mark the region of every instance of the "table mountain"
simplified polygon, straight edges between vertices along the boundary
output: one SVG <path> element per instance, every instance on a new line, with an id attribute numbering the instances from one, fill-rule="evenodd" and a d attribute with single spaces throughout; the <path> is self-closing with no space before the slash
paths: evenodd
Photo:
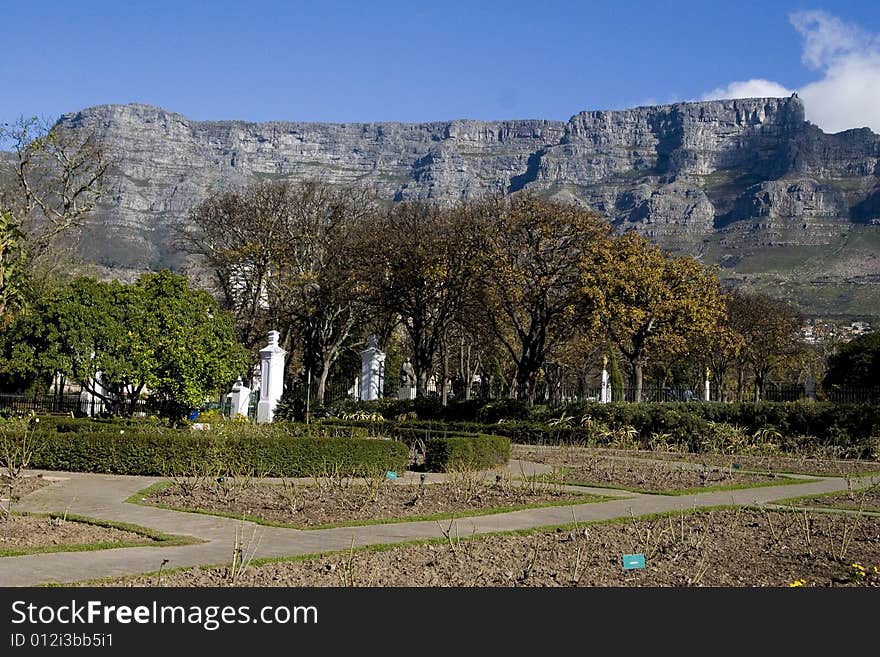
<path id="1" fill-rule="evenodd" d="M 179 266 L 182 262 L 171 238 L 173 227 L 207 194 L 257 180 L 310 177 L 367 187 L 388 200 L 429 199 L 445 203 L 497 191 L 533 190 L 547 196 L 588 205 L 607 216 L 620 231 L 633 227 L 668 249 L 695 255 L 721 266 L 722 278 L 787 295 L 816 313 L 873 314 L 880 305 L 880 137 L 866 128 L 829 135 L 805 120 L 802 101 L 795 96 L 670 104 L 614 111 L 586 111 L 565 122 L 544 120 L 452 121 L 416 124 L 388 123 L 335 124 L 291 122 L 195 121 L 161 108 L 138 104 L 97 106 L 62 116 L 60 122 L 78 130 L 94 131 L 119 162 L 110 179 L 110 191 L 84 241 L 87 258 L 116 272 Z"/>

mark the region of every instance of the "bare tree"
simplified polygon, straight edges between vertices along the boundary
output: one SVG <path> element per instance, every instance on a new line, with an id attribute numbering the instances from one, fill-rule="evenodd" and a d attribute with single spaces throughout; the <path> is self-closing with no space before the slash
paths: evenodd
<path id="1" fill-rule="evenodd" d="M 351 238 L 353 226 L 372 212 L 372 201 L 365 193 L 312 181 L 279 181 L 260 183 L 210 197 L 192 210 L 189 231 L 182 243 L 187 251 L 203 258 L 212 274 L 215 292 L 234 315 L 240 341 L 253 352 L 262 343 L 269 328 L 280 329 L 283 344 L 289 350 L 297 339 L 303 351 L 303 363 L 318 379 L 317 404 L 323 403 L 329 372 L 347 342 L 353 337 L 355 328 L 364 317 L 362 296 L 357 287 L 357 259 L 360 253 Z"/>
<path id="2" fill-rule="evenodd" d="M 27 236 L 27 250 L 31 267 L 43 263 L 59 249 L 62 238 L 70 245 L 105 192 L 105 179 L 112 161 L 94 133 L 77 130 L 62 123 L 53 124 L 36 118 L 23 119 L 0 127 L 0 142 L 11 144 L 14 154 L 1 177 L 11 182 L 6 189 L 0 190 L 0 206 L 13 214 Z"/>
<path id="3" fill-rule="evenodd" d="M 483 254 L 485 261 L 485 316 L 517 367 L 510 395 L 533 402 L 537 376 L 545 363 L 548 350 L 573 334 L 581 319 L 589 314 L 588 299 L 583 293 L 582 268 L 589 252 L 606 247 L 609 225 L 592 211 L 572 205 L 543 200 L 533 195 L 518 194 L 506 199 L 493 199 L 481 205 L 488 245 Z"/>
<path id="4" fill-rule="evenodd" d="M 478 282 L 482 242 L 479 228 L 465 206 L 446 208 L 421 202 L 399 203 L 379 214 L 374 221 L 363 224 L 360 237 L 364 270 L 363 286 L 369 291 L 371 302 L 379 309 L 396 314 L 410 339 L 413 352 L 412 364 L 416 379 L 417 396 L 426 396 L 428 380 L 433 370 L 435 357 L 448 352 L 446 341 L 447 331 Z"/>

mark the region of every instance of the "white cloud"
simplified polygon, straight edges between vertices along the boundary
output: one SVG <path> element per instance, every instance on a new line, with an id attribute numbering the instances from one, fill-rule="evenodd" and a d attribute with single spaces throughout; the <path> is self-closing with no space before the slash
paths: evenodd
<path id="1" fill-rule="evenodd" d="M 769 80 L 759 78 L 750 80 L 733 82 L 725 87 L 720 87 L 708 92 L 702 96 L 702 100 L 724 99 L 731 98 L 770 97 L 790 96 L 792 91 L 777 83 Z"/>
<path id="2" fill-rule="evenodd" d="M 851 128 L 868 127 L 880 133 L 880 35 L 872 35 L 861 28 L 821 11 L 794 12 L 790 17 L 791 23 L 804 39 L 802 62 L 808 67 L 821 73 L 822 77 L 796 90 L 805 103 L 806 118 L 828 132 L 837 132 Z M 792 91 L 780 83 L 764 79 L 754 79 L 746 81 L 737 81 L 704 94 L 702 99 L 790 96 Z"/>
<path id="3" fill-rule="evenodd" d="M 854 52 L 871 45 L 872 37 L 858 26 L 845 23 L 838 18 L 821 11 L 805 11 L 791 14 L 789 18 L 791 23 L 804 39 L 803 63 L 815 70 L 822 69 L 840 57 L 845 57 Z"/>

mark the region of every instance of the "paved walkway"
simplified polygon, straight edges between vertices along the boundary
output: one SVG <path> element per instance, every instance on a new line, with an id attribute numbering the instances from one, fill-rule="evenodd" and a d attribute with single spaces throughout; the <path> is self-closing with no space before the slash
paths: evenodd
<path id="1" fill-rule="evenodd" d="M 47 583 L 69 583 L 90 579 L 142 573 L 187 566 L 230 563 L 237 533 L 256 546 L 256 558 L 290 556 L 345 549 L 373 544 L 392 543 L 442 537 L 452 521 L 423 521 L 315 530 L 304 530 L 270 527 L 228 518 L 175 511 L 125 503 L 132 494 L 164 478 L 33 471 L 59 478 L 58 482 L 27 495 L 17 506 L 18 510 L 36 512 L 63 512 L 100 519 L 137 524 L 168 534 L 185 535 L 200 539 L 202 543 L 184 546 L 119 548 L 97 551 L 39 554 L 0 558 L 0 586 L 31 586 Z M 814 482 L 673 496 L 640 494 L 606 489 L 576 488 L 581 491 L 617 497 L 604 502 L 531 509 L 491 515 L 456 519 L 450 526 L 459 536 L 523 529 L 581 521 L 601 520 L 716 505 L 760 505 L 791 497 L 847 490 L 848 484 L 844 478 L 826 477 Z M 548 471 L 548 467 L 533 463 L 512 461 L 507 467 L 512 477 Z M 417 480 L 416 473 L 407 473 L 398 480 L 402 482 Z M 427 482 L 440 481 L 445 475 L 429 474 Z"/>

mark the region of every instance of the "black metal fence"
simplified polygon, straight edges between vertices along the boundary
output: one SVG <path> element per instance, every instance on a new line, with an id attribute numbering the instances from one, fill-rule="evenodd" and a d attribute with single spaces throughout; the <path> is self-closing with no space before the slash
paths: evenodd
<path id="1" fill-rule="evenodd" d="M 12 394 L 0 393 L 0 413 L 34 413 L 98 417 L 119 414 L 140 416 L 161 412 L 161 408 L 149 400 L 143 399 L 114 408 L 99 399 L 82 396 L 78 393 L 52 394 Z M 880 387 L 864 388 L 845 387 L 813 390 L 801 385 L 772 384 L 765 387 L 762 398 L 767 401 L 796 401 L 802 399 L 813 399 L 843 404 L 880 405 Z M 641 402 L 698 402 L 703 400 L 703 391 L 684 387 L 643 387 Z M 290 382 L 284 396 L 296 399 L 304 406 L 308 402 L 313 408 L 317 406 L 317 383 L 313 380 L 308 387 L 304 382 Z M 569 403 L 600 401 L 600 390 L 583 390 L 577 395 L 567 394 L 545 399 L 537 399 L 536 403 L 554 406 Z M 325 391 L 324 406 L 354 397 L 351 385 L 330 384 Z M 611 393 L 611 401 L 633 402 L 635 398 L 635 388 L 624 388 Z M 249 408 L 249 418 L 255 419 L 259 396 L 258 391 L 253 391 Z M 225 399 L 220 403 L 207 405 L 220 410 L 224 415 L 229 416 L 229 402 Z M 753 391 L 746 391 L 744 399 L 753 400 Z"/>
<path id="2" fill-rule="evenodd" d="M 0 412 L 20 414 L 32 412 L 42 414 L 72 415 L 76 417 L 98 417 L 116 415 L 125 415 L 142 416 L 161 411 L 160 407 L 146 399 L 138 399 L 134 403 L 126 402 L 115 407 L 98 398 L 90 397 L 81 397 L 80 393 L 48 394 L 12 394 L 0 393 Z"/>

